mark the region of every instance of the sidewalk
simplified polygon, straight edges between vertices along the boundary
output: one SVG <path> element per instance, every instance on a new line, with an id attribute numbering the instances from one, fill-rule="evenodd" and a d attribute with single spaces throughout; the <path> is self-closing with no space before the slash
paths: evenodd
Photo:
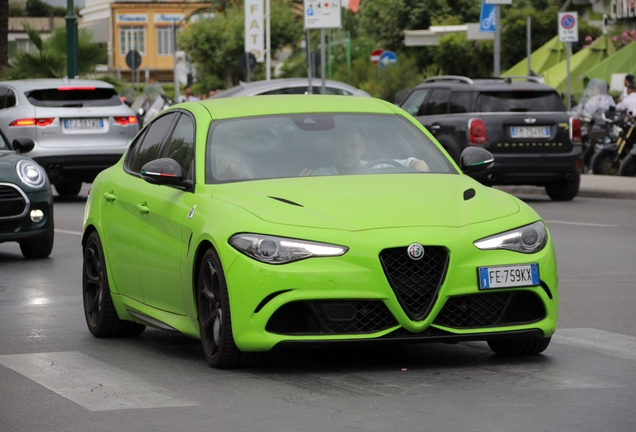
<path id="1" fill-rule="evenodd" d="M 605 176 L 601 175 L 585 174 L 581 176 L 581 183 L 578 196 L 583 197 L 608 198 L 631 199 L 636 199 L 636 177 Z M 495 186 L 500 189 L 512 194 L 546 195 L 545 188 L 533 186 Z"/>

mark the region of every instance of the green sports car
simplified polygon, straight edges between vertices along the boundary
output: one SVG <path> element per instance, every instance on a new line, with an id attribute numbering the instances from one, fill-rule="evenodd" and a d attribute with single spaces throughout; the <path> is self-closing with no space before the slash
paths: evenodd
<path id="1" fill-rule="evenodd" d="M 465 149 L 458 167 L 427 130 L 402 109 L 378 99 L 312 95 L 229 98 L 179 104 L 161 113 L 141 130 L 119 162 L 96 177 L 86 205 L 83 240 L 83 294 L 86 320 L 91 333 L 98 337 L 140 335 L 148 325 L 201 339 L 205 358 L 215 368 L 249 366 L 259 353 L 278 347 L 336 343 L 485 341 L 499 355 L 529 355 L 544 352 L 557 325 L 558 283 L 555 253 L 548 229 L 534 209 L 509 194 L 481 185 L 466 174 L 485 171 L 493 162 L 491 154 L 478 146 Z"/>

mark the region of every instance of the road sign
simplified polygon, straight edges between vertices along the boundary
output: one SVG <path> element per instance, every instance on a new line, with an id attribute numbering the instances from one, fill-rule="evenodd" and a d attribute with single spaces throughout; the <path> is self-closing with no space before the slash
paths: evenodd
<path id="1" fill-rule="evenodd" d="M 391 64 L 394 64 L 398 62 L 397 56 L 394 52 L 390 51 L 384 51 L 380 56 L 378 63 L 380 68 L 384 69 L 385 68 Z"/>
<path id="2" fill-rule="evenodd" d="M 385 51 L 382 49 L 376 49 L 371 52 L 370 59 L 373 64 L 378 64 L 381 54 Z"/>
<path id="3" fill-rule="evenodd" d="M 264 62 L 264 23 L 263 0 L 247 0 L 244 2 L 245 8 L 245 14 L 244 19 L 245 23 L 245 51 L 254 54 L 258 62 Z"/>
<path id="4" fill-rule="evenodd" d="M 131 50 L 126 54 L 125 61 L 128 67 L 132 69 L 136 69 L 140 67 L 141 61 L 141 56 L 139 52 L 135 50 Z"/>
<path id="5" fill-rule="evenodd" d="M 479 31 L 484 32 L 494 33 L 496 30 L 496 6 L 493 4 L 486 4 L 484 0 L 482 0 L 481 12 L 480 16 Z"/>
<path id="6" fill-rule="evenodd" d="M 563 12 L 558 14 L 558 24 L 559 42 L 578 42 L 578 12 Z"/>
<path id="7" fill-rule="evenodd" d="M 239 65 L 243 70 L 247 70 L 247 66 L 248 66 L 246 59 L 246 53 L 240 55 L 238 60 L 239 64 Z M 248 54 L 249 58 L 249 65 L 250 69 L 254 69 L 256 65 L 257 61 L 256 57 L 251 53 Z"/>
<path id="8" fill-rule="evenodd" d="M 304 0 L 304 25 L 305 29 L 316 29 L 339 28 L 341 27 L 341 8 L 340 4 L 341 0 Z"/>

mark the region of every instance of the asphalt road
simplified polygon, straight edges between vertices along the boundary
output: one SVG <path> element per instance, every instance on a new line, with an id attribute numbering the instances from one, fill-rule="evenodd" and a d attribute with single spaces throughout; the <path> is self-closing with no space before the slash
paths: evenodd
<path id="1" fill-rule="evenodd" d="M 485 343 L 414 345 L 398 349 L 317 350 L 268 354 L 261 365 L 249 370 L 221 371 L 207 367 L 198 340 L 148 328 L 140 338 L 97 340 L 87 331 L 82 312 L 80 234 L 85 199 L 56 200 L 56 244 L 50 260 L 24 261 L 16 243 L 0 244 L 0 432 L 65 431 L 288 431 L 623 431 L 634 430 L 636 395 L 636 320 L 631 313 L 636 309 L 636 228 L 636 200 L 617 200 L 580 197 L 569 203 L 554 203 L 543 197 L 519 195 L 538 211 L 547 222 L 557 249 L 561 296 L 559 328 L 545 354 L 529 359 L 502 359 L 492 354 Z"/>

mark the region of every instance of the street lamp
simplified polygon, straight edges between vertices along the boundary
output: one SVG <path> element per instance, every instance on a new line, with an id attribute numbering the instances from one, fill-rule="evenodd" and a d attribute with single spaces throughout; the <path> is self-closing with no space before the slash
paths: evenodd
<path id="1" fill-rule="evenodd" d="M 74 0 L 67 0 L 66 30 L 67 48 L 67 77 L 70 79 L 74 78 L 79 75 L 78 54 L 78 41 L 77 18 L 74 11 Z"/>

